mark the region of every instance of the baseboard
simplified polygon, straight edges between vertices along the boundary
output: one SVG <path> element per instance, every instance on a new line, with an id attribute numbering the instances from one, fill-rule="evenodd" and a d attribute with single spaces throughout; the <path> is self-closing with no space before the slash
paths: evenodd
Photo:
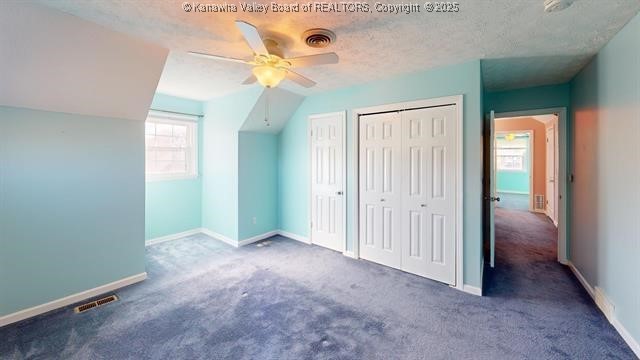
<path id="1" fill-rule="evenodd" d="M 615 308 L 614 306 L 605 294 L 603 289 L 595 285 L 594 290 L 594 300 L 596 304 L 601 310 L 604 314 L 608 321 L 611 323 L 615 317 Z"/>
<path id="2" fill-rule="evenodd" d="M 482 289 L 478 287 L 473 286 L 464 284 L 462 288 L 462 291 L 473 295 L 482 296 Z"/>
<path id="3" fill-rule="evenodd" d="M 145 241 L 145 246 L 149 246 L 168 241 L 176 240 L 185 237 L 197 234 L 202 232 L 202 228 L 193 229 L 181 232 L 151 239 Z"/>
<path id="4" fill-rule="evenodd" d="M 630 333 L 626 329 L 618 320 L 615 316 L 611 322 L 611 323 L 625 341 L 638 358 L 640 358 L 640 343 L 634 339 Z"/>
<path id="5" fill-rule="evenodd" d="M 201 228 L 200 232 L 213 238 L 224 242 L 232 246 L 237 248 L 243 246 L 263 240 L 279 234 L 278 230 L 271 231 L 248 238 L 241 240 L 235 240 L 228 237 L 205 228 Z"/>
<path id="6" fill-rule="evenodd" d="M 597 306 L 620 335 L 629 346 L 638 358 L 640 358 L 640 343 L 635 339 L 633 337 L 619 321 L 615 313 L 615 306 L 610 302 L 603 289 L 597 286 L 592 287 L 587 281 L 577 268 L 571 261 L 567 261 L 567 264 L 576 277 L 594 301 Z"/>
<path id="7" fill-rule="evenodd" d="M 221 234 L 215 232 L 205 228 L 201 228 L 200 231 L 204 234 L 208 236 L 226 243 L 234 247 L 238 247 L 239 245 L 238 241 L 230 238 Z"/>
<path id="8" fill-rule="evenodd" d="M 147 277 L 147 272 L 142 273 L 125 278 L 100 286 L 84 291 L 42 304 L 10 314 L 0 317 L 0 327 L 42 314 L 57 309 L 115 290 L 145 280 Z"/>
<path id="9" fill-rule="evenodd" d="M 344 250 L 343 255 L 354 259 L 358 259 L 358 257 L 356 257 L 354 252 L 352 251 L 345 251 Z"/>
<path id="10" fill-rule="evenodd" d="M 567 261 L 567 265 L 571 270 L 582 285 L 591 297 L 593 299 L 595 299 L 595 291 L 580 272 L 571 261 Z"/>
<path id="11" fill-rule="evenodd" d="M 260 241 L 264 239 L 266 239 L 279 234 L 279 231 L 275 230 L 258 235 L 239 241 L 238 242 L 238 247 L 248 245 L 252 243 Z"/>
<path id="12" fill-rule="evenodd" d="M 282 230 L 277 230 L 278 234 L 285 237 L 298 241 L 302 242 L 306 244 L 311 244 L 311 243 L 308 237 L 303 236 L 292 233 Z"/>
<path id="13" fill-rule="evenodd" d="M 208 236 L 226 243 L 234 247 L 240 247 L 269 238 L 276 235 L 279 235 L 308 244 L 311 244 L 307 237 L 302 236 L 281 230 L 274 230 L 248 238 L 241 240 L 235 240 L 223 235 L 205 228 L 197 228 L 186 231 L 180 233 L 172 234 L 152 239 L 145 241 L 145 246 L 148 246 L 164 242 L 175 240 L 200 233 L 204 234 Z"/>

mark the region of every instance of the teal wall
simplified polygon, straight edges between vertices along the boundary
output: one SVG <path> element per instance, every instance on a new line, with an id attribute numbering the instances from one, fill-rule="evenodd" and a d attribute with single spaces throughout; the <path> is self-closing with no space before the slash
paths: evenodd
<path id="1" fill-rule="evenodd" d="M 527 171 L 519 172 L 521 171 L 497 171 L 496 175 L 497 179 L 497 191 L 500 192 L 514 193 L 527 194 L 529 193 L 529 179 L 530 173 Z"/>
<path id="2" fill-rule="evenodd" d="M 0 316 L 38 305 L 140 273 L 145 272 L 144 245 L 144 122 L 138 121 L 79 115 L 6 107 L 0 107 Z"/>
<path id="3" fill-rule="evenodd" d="M 493 110 L 497 113 L 557 107 L 566 107 L 568 112 L 571 104 L 570 87 L 569 83 L 564 84 L 543 86 L 504 91 L 494 92 L 485 91 L 483 103 L 485 113 Z"/>
<path id="4" fill-rule="evenodd" d="M 338 90 L 307 97 L 294 115 L 288 122 L 279 137 L 279 220 L 281 229 L 298 235 L 307 236 L 309 220 L 308 153 L 307 118 L 313 114 L 348 110 L 347 123 L 347 189 L 354 189 L 353 176 L 354 167 L 351 162 L 353 149 L 352 134 L 351 109 L 361 107 L 453 95 L 464 94 L 464 229 L 464 283 L 474 286 L 481 287 L 481 241 L 481 188 L 482 162 L 481 77 L 479 60 L 456 65 Z M 353 248 L 353 193 L 347 190 L 347 230 L 348 250 Z"/>
<path id="5" fill-rule="evenodd" d="M 203 176 L 202 191 L 202 226 L 209 230 L 234 240 L 239 240 L 238 215 L 238 166 L 239 130 L 264 89 L 255 85 L 248 90 L 213 99 L 204 104 L 204 118 L 202 124 L 202 167 L 201 171 Z"/>
<path id="6" fill-rule="evenodd" d="M 199 173 L 197 178 L 189 179 L 154 181 L 147 181 L 145 191 L 145 239 L 151 239 L 181 232 L 201 227 L 202 210 L 202 179 Z M 203 115 L 202 102 L 156 93 L 150 108 L 157 110 L 171 111 L 197 115 Z M 198 123 L 198 168 L 200 173 L 202 168 L 202 121 Z"/>
<path id="7" fill-rule="evenodd" d="M 273 134 L 246 132 L 239 132 L 238 163 L 238 184 L 239 188 L 238 195 L 238 233 L 239 239 L 245 239 L 278 229 L 278 211 L 277 207 L 278 195 L 278 136 Z M 252 222 L 255 217 L 255 224 Z"/>
<path id="8" fill-rule="evenodd" d="M 640 15 L 636 15 L 597 55 L 571 82 L 575 136 L 575 182 L 572 203 L 574 211 L 571 250 L 571 260 L 590 285 L 600 287 L 615 307 L 615 317 L 640 344 L 640 265 L 640 182 L 640 69 Z"/>
<path id="9" fill-rule="evenodd" d="M 151 109 L 176 112 L 197 115 L 203 115 L 203 103 L 199 101 L 183 98 L 173 96 L 160 93 L 156 93 L 153 98 Z"/>
<path id="10" fill-rule="evenodd" d="M 496 187 L 498 192 L 506 192 L 528 194 L 530 190 L 531 173 L 530 169 L 531 153 L 529 142 L 529 135 L 521 137 L 514 141 L 525 141 L 527 150 L 524 161 L 524 171 L 518 171 L 496 170 Z M 504 140 L 504 136 L 498 136 L 496 141 Z"/>

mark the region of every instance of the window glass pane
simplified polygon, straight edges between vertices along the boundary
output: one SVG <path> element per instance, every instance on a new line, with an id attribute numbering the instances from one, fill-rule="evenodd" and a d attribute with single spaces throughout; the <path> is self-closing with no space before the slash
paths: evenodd
<path id="1" fill-rule="evenodd" d="M 169 161 L 173 160 L 172 151 L 160 150 L 158 151 L 157 152 L 157 160 L 165 161 Z"/>
<path id="2" fill-rule="evenodd" d="M 146 122 L 145 125 L 145 134 L 150 135 L 154 135 L 155 133 L 155 123 L 151 122 Z"/>
<path id="3" fill-rule="evenodd" d="M 172 136 L 172 130 L 173 126 L 171 124 L 157 123 L 156 126 L 156 134 L 159 135 L 168 136 Z"/>
<path id="4" fill-rule="evenodd" d="M 145 161 L 146 173 L 153 175 L 180 175 L 189 176 L 197 174 L 197 165 L 195 155 L 197 152 L 193 139 L 197 139 L 196 130 L 196 123 L 184 122 L 154 118 L 149 118 L 145 125 L 145 144 L 146 150 Z"/>
<path id="5" fill-rule="evenodd" d="M 156 136 L 156 141 L 155 146 L 160 147 L 171 147 L 172 145 L 172 137 L 166 136 Z"/>
<path id="6" fill-rule="evenodd" d="M 156 144 L 156 137 L 153 135 L 145 135 L 145 145 L 146 147 L 155 146 Z"/>
<path id="7" fill-rule="evenodd" d="M 186 138 L 187 134 L 187 126 L 178 125 L 174 125 L 173 130 L 173 136 L 175 137 L 182 138 Z"/>
<path id="8" fill-rule="evenodd" d="M 186 152 L 183 150 L 178 150 L 173 152 L 173 160 L 186 162 Z"/>

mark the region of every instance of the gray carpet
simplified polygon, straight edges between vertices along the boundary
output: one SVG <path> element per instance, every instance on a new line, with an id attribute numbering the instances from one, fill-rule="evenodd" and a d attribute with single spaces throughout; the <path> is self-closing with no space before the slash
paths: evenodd
<path id="1" fill-rule="evenodd" d="M 267 246 L 252 245 L 237 249 L 201 235 L 147 247 L 149 280 L 117 291 L 120 301 L 77 315 L 67 308 L 0 329 L 0 359 L 42 358 L 77 359 L 469 359 L 633 359 L 633 354 L 566 268 L 555 262 L 554 228 L 541 216 L 524 212 L 505 217 L 505 210 L 498 210 L 498 268 L 485 270 L 486 297 L 479 297 L 460 292 L 439 283 L 361 260 L 354 260 L 332 251 L 276 236 Z"/>

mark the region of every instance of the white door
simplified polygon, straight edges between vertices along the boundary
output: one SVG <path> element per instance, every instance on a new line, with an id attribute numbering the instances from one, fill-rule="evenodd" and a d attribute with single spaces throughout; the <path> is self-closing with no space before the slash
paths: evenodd
<path id="1" fill-rule="evenodd" d="M 344 245 L 345 228 L 344 219 L 345 212 L 344 189 L 344 173 L 345 169 L 344 154 L 344 134 L 345 113 L 327 114 L 310 116 L 311 188 L 311 243 L 342 252 Z"/>
<path id="2" fill-rule="evenodd" d="M 555 160 L 556 159 L 555 152 L 555 126 L 551 126 L 546 129 L 546 203 L 546 215 L 556 223 L 555 211 L 556 207 L 555 200 L 557 197 L 555 193 L 555 188 L 556 176 L 555 171 L 556 167 Z"/>
<path id="3" fill-rule="evenodd" d="M 359 121 L 360 142 L 359 147 L 359 213 L 360 257 L 365 259 L 396 268 L 401 268 L 401 185 L 401 124 L 399 112 L 360 116 Z"/>
<path id="4" fill-rule="evenodd" d="M 405 111 L 401 113 L 402 129 L 402 270 L 450 284 L 455 284 L 455 254 L 456 250 L 455 231 L 456 148 L 457 118 L 455 105 Z"/>
<path id="5" fill-rule="evenodd" d="M 485 200 L 489 201 L 488 207 L 489 217 L 489 228 L 490 250 L 490 266 L 495 268 L 495 211 L 496 201 L 501 201 L 497 195 L 496 186 L 497 177 L 496 179 L 496 161 L 495 138 L 495 112 L 491 109 L 489 116 L 489 140 L 488 138 L 489 144 L 489 168 L 490 174 L 489 185 L 490 192 Z"/>

